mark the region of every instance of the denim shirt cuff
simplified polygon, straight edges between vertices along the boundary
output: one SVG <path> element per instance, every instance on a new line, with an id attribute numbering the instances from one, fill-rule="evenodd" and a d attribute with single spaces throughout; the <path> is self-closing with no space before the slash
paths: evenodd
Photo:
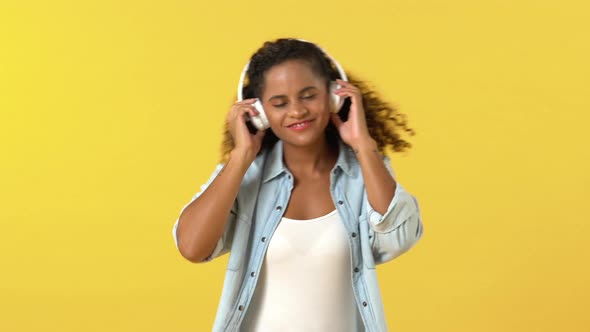
<path id="1" fill-rule="evenodd" d="M 220 238 L 217 243 L 212 253 L 202 261 L 205 262 L 209 262 L 211 261 L 218 256 L 222 250 L 224 246 L 224 243 L 223 238 Z"/>
<path id="2" fill-rule="evenodd" d="M 368 219 L 369 223 L 374 231 L 380 233 L 385 233 L 389 232 L 394 229 L 401 224 L 404 220 L 397 219 L 393 220 L 393 212 L 399 204 L 400 199 L 405 194 L 403 187 L 396 181 L 396 188 L 394 196 L 390 202 L 386 211 L 384 214 L 382 214 L 375 210 L 368 200 L 368 196 L 365 196 L 367 207 L 368 215 Z"/>

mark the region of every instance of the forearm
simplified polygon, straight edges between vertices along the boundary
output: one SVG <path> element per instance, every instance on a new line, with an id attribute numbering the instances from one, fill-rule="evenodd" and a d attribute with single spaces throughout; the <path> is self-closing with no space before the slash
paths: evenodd
<path id="1" fill-rule="evenodd" d="M 251 158 L 242 153 L 233 151 L 228 161 L 203 193 L 183 210 L 179 218 L 177 233 L 179 250 L 184 257 L 191 261 L 198 262 L 202 261 L 212 252 L 223 233 L 232 207 L 239 190 L 244 175 L 251 163 Z"/>
<path id="2" fill-rule="evenodd" d="M 387 169 L 379 152 L 375 140 L 370 137 L 359 142 L 354 149 L 360 164 L 367 193 L 367 197 L 372 207 L 378 212 L 382 214 L 386 212 L 388 207 L 394 196 L 396 188 L 396 182 Z"/>

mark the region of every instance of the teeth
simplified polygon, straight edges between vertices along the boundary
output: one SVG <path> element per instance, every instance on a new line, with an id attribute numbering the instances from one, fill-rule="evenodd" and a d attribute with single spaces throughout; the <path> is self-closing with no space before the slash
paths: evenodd
<path id="1" fill-rule="evenodd" d="M 292 127 L 300 127 L 306 124 L 306 122 L 301 123 L 292 125 Z"/>

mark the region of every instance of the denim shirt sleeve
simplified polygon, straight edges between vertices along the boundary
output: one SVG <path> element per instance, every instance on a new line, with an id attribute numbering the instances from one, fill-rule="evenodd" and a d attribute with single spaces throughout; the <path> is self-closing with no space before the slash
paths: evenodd
<path id="1" fill-rule="evenodd" d="M 422 237 L 423 229 L 418 202 L 414 196 L 407 192 L 404 188 L 395 178 L 395 174 L 391 166 L 389 157 L 384 156 L 384 162 L 386 167 L 396 182 L 396 188 L 394 196 L 388 206 L 386 212 L 382 215 L 372 207 L 369 201 L 365 190 L 364 198 L 367 209 L 367 219 L 372 231 L 373 238 L 372 245 L 372 249 L 376 264 L 382 264 L 395 258 L 407 251 Z"/>
<path id="2" fill-rule="evenodd" d="M 230 251 L 231 241 L 233 234 L 235 221 L 237 214 L 237 200 L 235 200 L 230 212 L 226 223 L 226 227 L 222 236 L 218 241 L 212 253 L 203 261 L 200 263 L 208 262 Z M 209 186 L 223 168 L 224 164 L 218 164 L 207 182 L 200 186 L 200 190 L 192 198 L 182 209 L 172 229 L 172 233 L 177 249 L 179 248 L 177 234 L 177 230 L 180 216 L 186 207 L 200 196 Z"/>

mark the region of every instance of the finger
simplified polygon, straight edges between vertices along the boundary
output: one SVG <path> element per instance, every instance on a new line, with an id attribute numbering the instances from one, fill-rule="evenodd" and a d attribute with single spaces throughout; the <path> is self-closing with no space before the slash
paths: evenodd
<path id="1" fill-rule="evenodd" d="M 343 122 L 340 118 L 338 114 L 334 113 L 331 113 L 331 119 L 335 126 L 338 128 L 343 124 Z"/>
<path id="2" fill-rule="evenodd" d="M 258 98 L 248 98 L 250 99 L 246 99 L 239 101 L 238 100 L 235 104 L 237 105 L 248 104 L 253 104 L 256 100 Z"/>
<path id="3" fill-rule="evenodd" d="M 351 97 L 357 95 L 357 92 L 353 90 L 345 88 L 341 88 L 343 89 L 338 89 L 333 92 L 338 95 L 351 96 Z"/>
<path id="4" fill-rule="evenodd" d="M 353 89 L 351 90 L 356 91 L 360 92 L 360 90 L 358 87 L 354 85 L 349 82 L 337 79 L 338 82 L 336 82 L 340 85 L 340 89 L 336 89 L 336 91 L 342 89 Z"/>
<path id="5" fill-rule="evenodd" d="M 353 86 L 343 86 L 334 90 L 336 91 L 345 91 L 360 92 L 360 89 L 357 88 Z"/>
<path id="6" fill-rule="evenodd" d="M 350 98 L 352 99 L 361 101 L 360 100 L 362 99 L 362 95 L 359 91 L 355 90 L 347 89 L 346 88 L 341 90 L 336 90 L 334 93 L 339 96 L 351 97 Z"/>
<path id="7" fill-rule="evenodd" d="M 257 98 L 253 97 L 255 98 L 250 98 L 244 99 L 240 101 L 237 101 L 237 103 L 246 103 L 255 102 Z"/>
<path id="8" fill-rule="evenodd" d="M 256 110 L 253 106 L 244 104 L 239 105 L 235 106 L 232 109 L 232 117 L 234 117 L 247 113 L 251 116 L 254 116 L 258 114 L 258 110 Z"/>
<path id="9" fill-rule="evenodd" d="M 347 92 L 349 93 L 354 92 L 350 89 L 346 88 L 340 88 L 338 89 L 337 89 L 333 92 L 338 93 Z"/>
<path id="10" fill-rule="evenodd" d="M 360 91 L 359 89 L 354 86 L 347 86 L 341 85 L 340 87 L 335 90 L 335 91 L 342 90 L 359 91 Z"/>
<path id="11" fill-rule="evenodd" d="M 248 117 L 246 112 L 239 114 L 239 119 L 237 119 L 236 123 L 237 129 L 238 127 L 240 131 L 248 131 L 248 129 L 246 123 L 248 121 Z"/>
<path id="12" fill-rule="evenodd" d="M 255 107 L 251 106 L 247 106 L 243 107 L 242 111 L 249 114 L 251 116 L 255 116 L 259 114 L 258 110 Z"/>
<path id="13" fill-rule="evenodd" d="M 255 135 L 257 138 L 261 139 L 265 134 L 266 133 L 266 129 L 262 130 L 258 130 Z"/>
<path id="14" fill-rule="evenodd" d="M 355 87 L 355 85 L 354 85 L 348 81 L 347 81 L 340 79 L 336 79 L 336 82 L 340 85 L 346 87 Z"/>

